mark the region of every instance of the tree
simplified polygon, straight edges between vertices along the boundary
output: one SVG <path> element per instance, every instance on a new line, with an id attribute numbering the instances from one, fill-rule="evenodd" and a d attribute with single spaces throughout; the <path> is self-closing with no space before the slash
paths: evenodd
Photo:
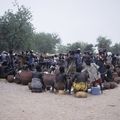
<path id="1" fill-rule="evenodd" d="M 93 52 L 93 44 L 90 44 L 86 45 L 86 46 L 84 50 L 85 51 L 89 51 Z"/>
<path id="2" fill-rule="evenodd" d="M 31 21 L 32 16 L 30 11 L 28 11 L 30 10 L 24 7 L 25 6 L 20 6 L 20 8 L 18 4 L 16 4 L 17 10 L 15 13 L 11 10 L 8 10 L 8 11 L 4 13 L 4 15 L 0 17 L 0 44 L 1 42 L 0 50 L 8 50 L 12 49 L 17 50 L 24 50 L 30 48 L 30 42 L 32 38 L 33 32 L 33 26 L 30 21 Z"/>
<path id="3" fill-rule="evenodd" d="M 112 44 L 111 40 L 106 38 L 106 37 L 99 36 L 97 39 L 97 41 L 98 45 L 97 43 L 98 48 L 106 48 L 108 51 L 110 48 L 111 43 Z"/>
<path id="4" fill-rule="evenodd" d="M 69 51 L 66 45 L 58 44 L 57 47 L 57 51 L 55 52 L 60 53 L 67 53 Z"/>
<path id="5" fill-rule="evenodd" d="M 56 45 L 60 43 L 61 40 L 57 34 L 43 33 L 36 33 L 34 34 L 34 38 L 33 45 L 34 43 L 33 48 L 33 50 L 34 48 L 36 52 L 37 51 L 43 53 L 43 52 L 46 53 L 54 53 L 56 48 Z"/>
<path id="6" fill-rule="evenodd" d="M 78 49 L 79 47 L 81 50 L 81 52 L 84 52 L 84 50 L 87 45 L 87 43 L 81 42 L 76 42 L 72 44 L 68 44 L 67 47 L 69 50 L 73 51 Z"/>
<path id="7" fill-rule="evenodd" d="M 115 45 L 111 47 L 111 49 L 112 53 L 116 54 L 120 54 L 120 43 L 116 43 Z"/>

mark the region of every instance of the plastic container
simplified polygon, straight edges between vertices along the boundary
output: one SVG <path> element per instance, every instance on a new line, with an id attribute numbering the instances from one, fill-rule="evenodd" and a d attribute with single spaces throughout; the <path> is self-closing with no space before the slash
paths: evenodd
<path id="1" fill-rule="evenodd" d="M 91 94 L 94 95 L 100 95 L 101 93 L 101 91 L 100 86 L 95 86 L 97 87 L 92 87 L 91 90 Z"/>

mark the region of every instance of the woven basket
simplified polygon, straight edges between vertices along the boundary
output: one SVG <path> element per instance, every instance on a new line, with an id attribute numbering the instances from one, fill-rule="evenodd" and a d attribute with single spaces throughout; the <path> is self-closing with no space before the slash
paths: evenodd
<path id="1" fill-rule="evenodd" d="M 80 98 L 87 98 L 88 94 L 85 92 L 76 92 L 75 95 L 75 97 Z"/>

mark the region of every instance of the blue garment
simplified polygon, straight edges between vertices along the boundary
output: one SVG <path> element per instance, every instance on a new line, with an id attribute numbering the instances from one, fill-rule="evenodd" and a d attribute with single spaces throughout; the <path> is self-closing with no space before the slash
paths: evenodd
<path id="1" fill-rule="evenodd" d="M 81 55 L 78 53 L 76 53 L 74 57 L 75 57 L 75 62 L 76 66 L 80 66 L 82 63 Z"/>

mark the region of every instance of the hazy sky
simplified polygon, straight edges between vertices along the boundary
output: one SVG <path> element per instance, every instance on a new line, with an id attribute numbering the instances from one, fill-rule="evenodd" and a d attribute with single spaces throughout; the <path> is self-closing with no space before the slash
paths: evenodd
<path id="1" fill-rule="evenodd" d="M 81 41 L 95 44 L 98 36 L 106 36 L 106 37 L 111 39 L 113 43 L 120 42 L 120 0 L 17 0 L 21 6 L 21 4 L 22 4 L 30 8 L 33 16 L 33 20 L 32 22 L 38 32 L 44 32 L 55 33 L 59 34 L 63 44 L 72 43 L 77 41 Z M 7 9 L 12 8 L 13 8 L 13 4 L 11 3 L 15 0 L 0 0 L 0 15 L 4 15 L 3 14 Z"/>

